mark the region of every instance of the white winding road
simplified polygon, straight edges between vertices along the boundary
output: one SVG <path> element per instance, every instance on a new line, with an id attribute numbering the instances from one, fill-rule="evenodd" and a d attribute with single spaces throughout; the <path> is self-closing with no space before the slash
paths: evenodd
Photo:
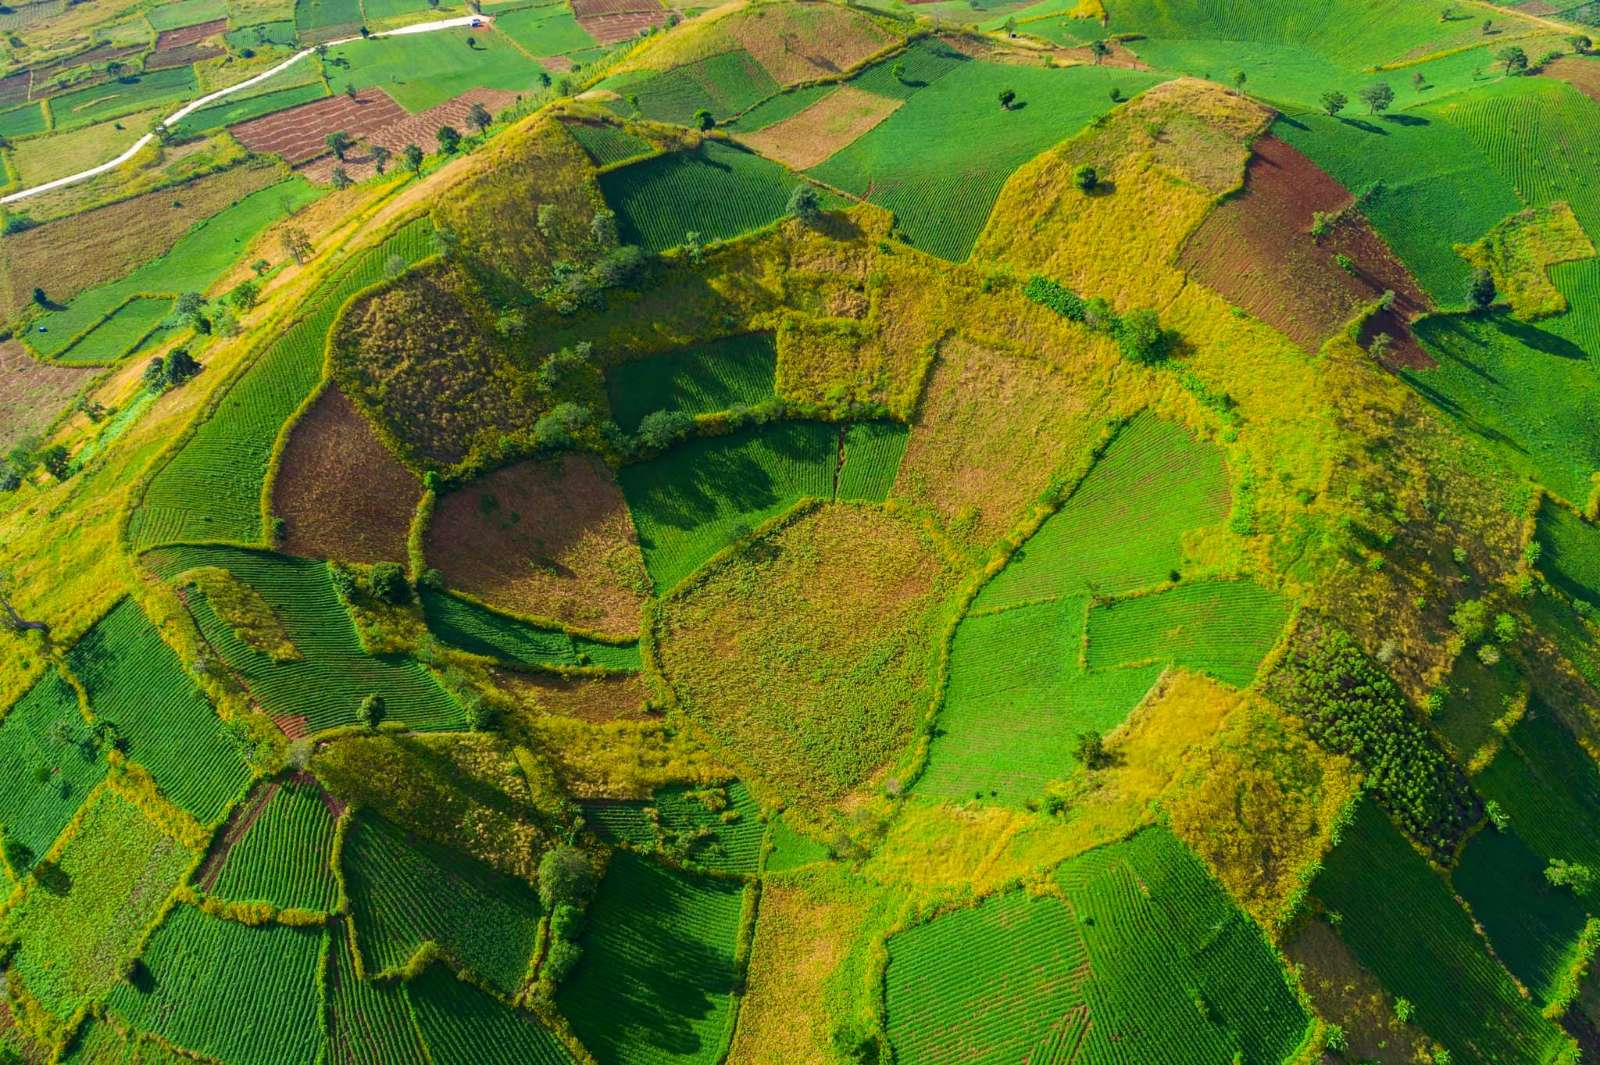
<path id="1" fill-rule="evenodd" d="M 154 139 L 154 133 L 146 133 L 120 155 L 107 162 L 77 173 L 12 193 L 0 198 L 0 204 L 10 204 L 48 191 L 77 183 L 114 169 L 126 163 Z M 316 48 L 306 48 L 264 72 L 236 84 L 198 98 L 162 119 L 162 124 L 169 128 L 192 113 L 219 100 L 265 81 L 313 53 Z M 454 18 L 415 24 L 384 32 L 370 34 L 371 38 L 407 35 L 478 25 L 485 25 L 492 21 L 492 15 L 469 15 Z M 358 35 L 327 42 L 328 47 L 364 39 Z"/>

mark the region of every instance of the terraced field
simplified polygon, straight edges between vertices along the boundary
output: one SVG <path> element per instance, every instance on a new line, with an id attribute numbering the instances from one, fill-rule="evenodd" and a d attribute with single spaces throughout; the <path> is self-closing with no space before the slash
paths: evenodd
<path id="1" fill-rule="evenodd" d="M 296 777 L 264 785 L 239 807 L 235 819 L 216 842 L 198 876 L 198 885 L 211 895 L 231 901 L 264 901 L 278 908 L 331 912 L 338 903 L 338 886 L 334 876 L 334 814 L 314 781 Z"/>

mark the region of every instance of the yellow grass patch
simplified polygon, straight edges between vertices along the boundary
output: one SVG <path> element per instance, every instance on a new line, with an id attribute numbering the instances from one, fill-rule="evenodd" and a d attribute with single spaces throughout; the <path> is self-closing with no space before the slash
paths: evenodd
<path id="1" fill-rule="evenodd" d="M 526 707 L 543 713 L 574 718 L 593 723 L 642 718 L 646 708 L 646 693 L 642 678 L 637 674 L 568 677 L 545 673 L 521 673 L 501 670 L 494 673 L 494 681 Z"/>
<path id="2" fill-rule="evenodd" d="M 896 41 L 896 37 L 859 11 L 834 3 L 792 3 L 752 6 L 720 23 L 727 33 L 754 56 L 781 86 L 849 71 Z"/>
<path id="3" fill-rule="evenodd" d="M 1098 391 L 1078 387 L 1071 377 L 1041 362 L 995 352 L 958 337 L 943 344 L 929 376 L 892 495 L 930 508 L 955 537 L 973 546 L 984 547 L 1009 530 L 1029 504 L 1040 495 L 1063 465 L 1081 455 L 1103 426 L 1104 406 L 1092 402 Z"/>
<path id="4" fill-rule="evenodd" d="M 1568 300 L 1549 279 L 1548 268 L 1558 263 L 1593 258 L 1596 249 L 1565 201 L 1543 207 L 1530 208 L 1514 214 L 1497 224 L 1485 237 L 1471 246 L 1458 246 L 1456 250 L 1474 266 L 1491 271 L 1499 297 L 1510 303 L 1513 315 L 1526 321 L 1567 312 Z"/>
<path id="5" fill-rule="evenodd" d="M 749 965 L 747 989 L 740 1008 L 739 1022 L 728 1058 L 730 1065 L 764 1065 L 779 1061 L 795 1065 L 829 1065 L 837 1059 L 830 1044 L 836 1018 L 830 1016 L 825 999 L 829 979 L 849 953 L 872 908 L 872 897 L 831 868 L 764 887 Z"/>
<path id="6" fill-rule="evenodd" d="M 189 570 L 179 576 L 177 583 L 180 587 L 192 586 L 202 593 L 217 614 L 233 631 L 240 640 L 278 662 L 298 661 L 302 656 L 271 607 L 256 590 L 238 579 L 229 570 L 208 566 Z"/>
<path id="7" fill-rule="evenodd" d="M 1250 699 L 1233 714 L 1212 745 L 1196 757 L 1162 800 L 1173 829 L 1207 864 L 1219 880 L 1254 918 L 1272 930 L 1290 915 L 1290 897 L 1299 884 L 1299 877 L 1320 859 L 1340 810 L 1356 795 L 1357 775 L 1347 759 L 1326 753 L 1309 738 L 1300 725 L 1263 700 Z"/>
<path id="8" fill-rule="evenodd" d="M 695 736 L 658 720 L 592 723 L 571 718 L 539 715 L 521 725 L 552 764 L 563 787 L 577 798 L 648 798 L 662 785 L 688 783 L 703 786 L 724 782 L 734 777 Z"/>
<path id="9" fill-rule="evenodd" d="M 752 148 L 796 170 L 804 170 L 819 164 L 869 131 L 899 107 L 903 101 L 888 98 L 846 85 L 839 88 L 793 116 L 741 139 Z"/>

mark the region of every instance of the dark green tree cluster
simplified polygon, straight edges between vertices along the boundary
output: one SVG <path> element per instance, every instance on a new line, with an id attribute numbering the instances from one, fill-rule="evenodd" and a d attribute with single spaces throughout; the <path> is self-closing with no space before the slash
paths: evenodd
<path id="1" fill-rule="evenodd" d="M 184 348 L 177 348 L 164 357 L 157 356 L 148 363 L 142 376 L 143 384 L 152 391 L 163 392 L 182 384 L 198 374 L 202 367 Z"/>
<path id="2" fill-rule="evenodd" d="M 584 912 L 597 886 L 597 878 L 593 862 L 587 854 L 577 847 L 562 845 L 548 850 L 541 858 L 538 869 L 538 892 L 542 906 L 550 916 L 550 944 L 540 972 L 541 988 L 548 996 L 575 965 L 582 954 L 578 942 L 584 922 Z"/>
<path id="3" fill-rule="evenodd" d="M 1103 333 L 1114 339 L 1125 357 L 1140 364 L 1153 364 L 1163 361 L 1169 353 L 1172 338 L 1161 328 L 1156 311 L 1146 308 L 1138 308 L 1119 316 L 1102 297 L 1094 297 L 1086 300 L 1053 280 L 1035 274 L 1024 286 L 1024 295 L 1031 300 L 1049 308 L 1069 320 L 1082 323 L 1095 331 Z"/>
<path id="4" fill-rule="evenodd" d="M 1462 772 L 1411 709 L 1402 691 L 1374 660 L 1367 656 L 1349 635 L 1322 618 L 1303 621 L 1284 660 L 1268 680 L 1266 693 L 1279 705 L 1301 717 L 1313 739 L 1332 752 L 1352 758 L 1366 770 L 1368 787 L 1389 814 L 1415 839 L 1439 855 L 1449 854 L 1466 831 L 1480 819 L 1481 805 Z"/>

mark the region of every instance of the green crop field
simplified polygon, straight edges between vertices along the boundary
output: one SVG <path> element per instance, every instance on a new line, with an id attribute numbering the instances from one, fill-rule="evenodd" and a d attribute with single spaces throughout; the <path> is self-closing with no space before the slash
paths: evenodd
<path id="1" fill-rule="evenodd" d="M 1358 958 L 1394 994 L 1413 1002 L 1418 1025 L 1464 1061 L 1552 1061 L 1566 1038 L 1557 1024 L 1540 1016 L 1536 1006 L 1520 996 L 1507 973 L 1492 958 L 1485 943 L 1444 882 L 1373 803 L 1365 802 L 1342 843 L 1329 854 L 1314 889 L 1326 909 L 1341 916 L 1336 929 Z"/>
<path id="2" fill-rule="evenodd" d="M 422 220 L 404 227 L 378 246 L 359 253 L 321 287 L 299 318 L 262 351 L 246 373 L 230 388 L 219 405 L 152 480 L 130 524 L 129 539 L 139 549 L 187 540 L 256 543 L 262 535 L 261 496 L 273 445 L 283 425 L 321 379 L 328 333 L 341 306 L 355 292 L 381 279 L 390 255 L 412 263 L 431 251 L 431 224 Z"/>
<path id="3" fill-rule="evenodd" d="M 727 1041 L 734 977 L 733 955 L 744 890 L 738 883 L 674 872 L 626 852 L 615 853 L 592 908 L 581 961 L 558 993 L 557 1004 L 579 1037 L 603 1065 L 620 1063 L 701 1062 L 711 1065 L 719 1060 Z M 674 1032 L 671 1042 L 663 1045 L 661 1033 Z"/>
<path id="4" fill-rule="evenodd" d="M 201 134 L 319 99 L 327 95 L 327 88 L 320 81 L 284 88 L 273 92 L 239 98 L 231 97 L 194 112 L 177 124 L 178 129 L 185 134 Z"/>
<path id="5" fill-rule="evenodd" d="M 634 432 L 645 417 L 655 411 L 673 411 L 702 415 L 773 400 L 777 358 L 776 348 L 772 334 L 760 333 L 739 336 L 619 364 L 606 372 L 606 386 L 614 419 L 625 431 Z"/>
<path id="6" fill-rule="evenodd" d="M 1078 765 L 1074 750 L 1079 733 L 1110 731 L 1130 712 L 1153 684 L 1161 669 L 1153 664 L 1085 673 L 1080 664 L 1087 602 L 1071 598 L 967 617 L 958 628 L 950 653 L 949 682 L 925 770 L 916 787 L 919 794 L 958 800 L 982 796 L 1017 805 L 1038 798 L 1048 783 L 1069 776 Z"/>
<path id="7" fill-rule="evenodd" d="M 1083 985 L 1089 958 L 1073 912 L 1060 897 L 1016 890 L 901 932 L 889 940 L 886 985 L 887 1032 L 900 1062 L 970 1061 L 974 1062 L 1071 1061 L 1090 1023 Z"/>
<path id="8" fill-rule="evenodd" d="M 618 476 L 637 528 L 647 567 L 656 589 L 669 590 L 736 536 L 787 509 L 801 498 L 832 498 L 840 428 L 816 422 L 778 423 L 724 437 L 691 440 L 652 460 L 623 468 Z"/>
<path id="9" fill-rule="evenodd" d="M 1537 542 L 1541 547 L 1540 568 L 1553 585 L 1574 600 L 1600 606 L 1600 530 L 1566 508 L 1547 501 L 1540 508 L 1537 530 Z"/>
<path id="10" fill-rule="evenodd" d="M 368 976 L 403 967 L 425 942 L 437 943 L 442 955 L 508 994 L 520 988 L 531 962 L 539 913 L 538 899 L 527 885 L 462 859 L 459 855 L 409 836 L 379 816 L 359 815 L 345 837 L 342 858 L 358 947 Z"/>
<path id="11" fill-rule="evenodd" d="M 569 1051 L 536 1017 L 508 1006 L 480 990 L 456 979 L 444 966 L 435 965 L 405 985 L 418 1028 L 427 1044 L 432 1065 L 567 1065 L 573 1060 Z"/>
<path id="12" fill-rule="evenodd" d="M 1054 143 L 1076 132 L 1111 107 L 1109 92 L 1114 85 L 1130 96 L 1161 79 L 1144 72 L 1085 66 L 1057 70 L 969 61 L 958 65 L 910 95 L 905 104 L 876 127 L 810 172 L 820 179 L 894 211 L 898 225 L 916 247 L 957 262 L 967 257 L 1007 179 L 1018 166 Z M 1014 91 L 1021 106 L 1005 111 L 995 103 L 1001 91 Z M 976 157 L 968 152 L 974 143 L 984 146 Z"/>
<path id="13" fill-rule="evenodd" d="M 584 803 L 585 817 L 605 840 L 626 843 L 640 852 L 662 852 L 675 860 L 722 872 L 752 875 L 757 871 L 767 828 L 759 818 L 760 810 L 743 784 L 737 781 L 726 788 L 700 790 L 677 786 L 660 790 L 649 800 L 596 800 Z"/>
<path id="14" fill-rule="evenodd" d="M 1492 828 L 1479 832 L 1466 844 L 1450 881 L 1482 927 L 1499 960 L 1543 1003 L 1551 1001 L 1563 978 L 1578 961 L 1577 942 L 1592 909 L 1568 888 L 1552 886 L 1544 876 L 1547 860 L 1532 850 L 1513 830 L 1502 832 Z"/>
<path id="15" fill-rule="evenodd" d="M 0 720 L 0 774 L 9 783 L 0 792 L 0 833 L 9 849 L 20 843 L 38 857 L 46 853 L 106 771 L 104 759 L 82 716 L 75 692 L 54 669 L 42 677 Z"/>
<path id="16" fill-rule="evenodd" d="M 404 108 L 413 113 L 432 108 L 472 88 L 491 88 L 529 94 L 538 84 L 540 66 L 496 33 L 461 28 L 444 31 L 355 41 L 330 49 L 329 85 L 336 95 L 349 87 L 382 89 Z"/>
<path id="17" fill-rule="evenodd" d="M 1578 1065 L 1600 1044 L 1600 516 L 1600 49 L 1600 3 L 1301 0 L 766 0 L 717 6 L 608 0 L 10 0 L 0 12 L 0 830 L 0 1060 L 53 1065 Z M 367 91 L 397 100 L 404 121 L 350 120 L 350 144 L 295 169 L 227 132 Z M 230 90 L 103 171 L 178 103 Z M 339 133 L 310 114 L 277 145 Z"/>
<path id="18" fill-rule="evenodd" d="M 974 605 L 975 609 L 996 609 L 1049 597 L 1122 594 L 1162 582 L 1182 567 L 1182 533 L 1217 523 L 1229 513 L 1228 477 L 1217 448 L 1197 441 L 1175 424 L 1145 414 L 1123 429 L 1062 507 L 1014 554 L 1004 570 L 984 587 Z"/>
<path id="19" fill-rule="evenodd" d="M 612 106 L 631 116 L 636 98 L 638 113 L 653 120 L 688 125 L 699 110 L 706 109 L 717 122 L 725 122 L 779 92 L 779 85 L 748 52 L 738 49 L 719 53 L 661 73 L 646 72 L 623 75 L 601 82 L 602 86 L 620 94 L 623 99 Z"/>
<path id="20" fill-rule="evenodd" d="M 573 122 L 565 127 L 586 151 L 596 166 L 608 166 L 652 152 L 654 148 L 650 143 L 616 126 L 605 123 Z"/>
<path id="21" fill-rule="evenodd" d="M 1090 672 L 1148 660 L 1187 667 L 1238 687 L 1250 684 L 1258 666 L 1277 639 L 1288 616 L 1288 603 L 1280 596 L 1249 581 L 1204 581 L 1181 584 L 1169 591 L 1093 606 L 1088 613 L 1086 662 Z"/>
<path id="22" fill-rule="evenodd" d="M 297 721 L 310 732 L 354 723 L 360 703 L 370 693 L 383 696 L 388 716 L 419 729 L 447 729 L 461 725 L 464 713 L 421 662 L 393 656 L 376 657 L 366 654 L 325 563 L 221 546 L 164 549 L 147 557 L 156 573 L 170 580 L 197 566 L 223 567 L 255 591 L 270 605 L 300 657 L 286 662 L 276 660 L 240 639 L 198 590 L 188 593 L 190 609 L 206 638 L 266 712 L 287 723 Z"/>
<path id="23" fill-rule="evenodd" d="M 696 150 L 661 154 L 602 174 L 599 181 L 607 201 L 617 213 L 623 239 L 652 251 L 662 251 L 682 244 L 690 232 L 699 233 L 703 240 L 724 240 L 779 220 L 786 211 L 790 193 L 801 180 L 780 165 L 746 150 L 708 139 Z"/>
<path id="24" fill-rule="evenodd" d="M 53 98 L 50 103 L 54 130 L 75 129 L 170 102 L 176 105 L 198 94 L 193 67 L 181 66 L 143 74 L 131 74 L 94 86 L 69 92 Z"/>
<path id="25" fill-rule="evenodd" d="M 57 859 L 48 881 L 55 888 L 31 892 L 4 916 L 3 934 L 20 945 L 10 961 L 11 980 L 18 981 L 46 1008 L 62 1018 L 103 995 L 122 979 L 124 967 L 133 960 L 148 927 L 156 920 L 166 900 L 196 856 L 166 835 L 132 804 L 110 790 L 101 790 Z"/>
<path id="26" fill-rule="evenodd" d="M 217 851 L 210 860 L 218 863 L 213 881 L 203 885 L 209 894 L 232 901 L 265 901 L 276 907 L 328 912 L 337 906 L 337 886 L 333 872 L 335 819 L 314 785 L 292 778 L 280 783 L 266 785 L 269 794 L 263 798 L 252 797 L 244 806 L 253 816 L 241 837 L 231 838 L 227 833 L 213 845 Z M 254 812 L 254 802 L 265 801 L 258 814 Z"/>
<path id="27" fill-rule="evenodd" d="M 272 1065 L 315 1061 L 322 1034 L 318 971 L 322 963 L 326 934 L 322 929 L 270 924 L 254 927 L 216 918 L 190 906 L 178 905 L 156 931 L 142 957 L 142 972 L 115 988 L 107 1002 L 116 1014 L 179 1045 L 240 1065 Z M 228 1024 L 216 1024 L 218 1017 L 228 1017 Z"/>
<path id="28" fill-rule="evenodd" d="M 424 590 L 421 596 L 424 617 L 430 631 L 447 644 L 467 651 L 521 666 L 591 666 L 620 670 L 637 670 L 640 662 L 637 644 L 608 644 L 572 635 L 560 630 L 538 628 L 452 595 Z"/>
<path id="29" fill-rule="evenodd" d="M 330 956 L 324 992 L 327 1039 L 327 1065 L 431 1065 L 411 1010 L 405 985 L 360 980 L 347 923 L 340 921 L 330 928 Z"/>
<path id="30" fill-rule="evenodd" d="M 258 234 L 273 222 L 315 199 L 320 191 L 299 177 L 257 191 L 208 219 L 201 220 L 164 255 L 148 263 L 122 279 L 82 292 L 63 309 L 42 315 L 28 335 L 28 343 L 41 355 L 76 361 L 104 361 L 122 355 L 166 314 L 151 319 L 158 301 L 133 299 L 145 293 L 175 295 L 187 291 L 203 292 L 238 259 Z M 96 336 L 109 328 L 115 340 L 102 344 Z M 132 325 L 118 323 L 128 314 Z M 87 332 L 82 342 L 74 343 Z"/>
<path id="31" fill-rule="evenodd" d="M 594 39 L 578 23 L 570 11 L 563 4 L 510 11 L 495 18 L 495 28 L 508 36 L 527 51 L 538 57 L 556 56 L 591 47 L 595 44 Z"/>
<path id="32" fill-rule="evenodd" d="M 239 741 L 230 733 L 188 675 L 178 657 L 131 599 L 125 599 L 75 645 L 68 657 L 69 668 L 85 688 L 95 719 L 107 722 L 126 743 L 126 757 L 148 769 L 163 794 L 204 823 L 214 823 L 245 788 L 252 776 Z"/>

